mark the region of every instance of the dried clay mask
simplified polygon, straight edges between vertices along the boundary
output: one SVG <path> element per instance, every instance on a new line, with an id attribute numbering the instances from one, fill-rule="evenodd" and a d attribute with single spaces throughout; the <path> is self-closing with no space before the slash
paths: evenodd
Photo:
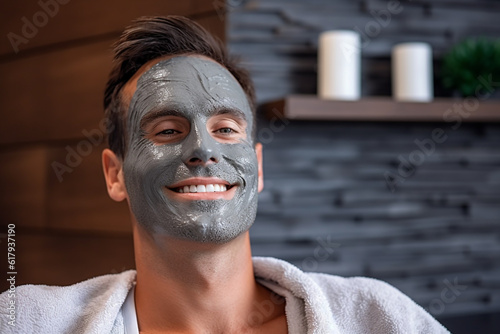
<path id="1" fill-rule="evenodd" d="M 211 60 L 194 56 L 180 56 L 159 62 L 140 77 L 128 111 L 128 143 L 124 163 L 124 176 L 132 211 L 138 223 L 151 233 L 165 235 L 198 242 L 223 243 L 231 240 L 245 232 L 254 223 L 257 207 L 258 181 L 258 163 L 251 135 L 254 120 L 246 95 L 239 84 L 226 68 Z M 243 132 L 238 140 L 225 141 L 216 127 L 209 127 L 214 118 L 225 114 L 230 118 L 244 120 Z M 184 191 L 204 190 L 193 178 L 216 178 L 211 183 L 217 192 L 193 195 Z M 174 124 L 171 129 L 154 127 L 158 124 Z M 204 184 L 205 190 L 212 191 L 212 186 Z M 164 132 L 158 134 L 158 129 Z"/>

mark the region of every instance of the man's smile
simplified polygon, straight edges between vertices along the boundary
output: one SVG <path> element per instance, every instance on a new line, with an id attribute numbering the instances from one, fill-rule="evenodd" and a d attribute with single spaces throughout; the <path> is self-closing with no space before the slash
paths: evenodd
<path id="1" fill-rule="evenodd" d="M 232 199 L 238 186 L 237 184 L 231 184 L 224 180 L 217 178 L 208 178 L 198 177 L 196 178 L 190 178 L 166 187 L 167 192 L 167 196 L 181 199 L 192 200 L 207 200 L 224 199 L 228 200 Z"/>

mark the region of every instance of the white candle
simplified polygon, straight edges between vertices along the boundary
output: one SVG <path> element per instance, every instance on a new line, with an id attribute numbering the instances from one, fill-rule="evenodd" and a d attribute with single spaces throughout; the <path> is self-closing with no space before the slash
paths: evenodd
<path id="1" fill-rule="evenodd" d="M 430 45 L 426 43 L 401 43 L 392 48 L 392 91 L 394 99 L 400 101 L 408 101 L 427 102 L 433 100 L 433 77 L 432 50 Z"/>
<path id="2" fill-rule="evenodd" d="M 325 99 L 348 100 L 356 100 L 360 98 L 361 84 L 360 61 L 360 38 L 359 34 L 353 31 L 345 30 L 339 30 L 335 31 L 327 31 L 320 34 L 318 46 L 318 94 L 320 98 Z"/>

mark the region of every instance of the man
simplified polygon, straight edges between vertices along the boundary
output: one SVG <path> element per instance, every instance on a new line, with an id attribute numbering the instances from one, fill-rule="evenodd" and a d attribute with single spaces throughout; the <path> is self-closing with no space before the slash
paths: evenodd
<path id="1" fill-rule="evenodd" d="M 99 277 L 67 287 L 24 286 L 17 289 L 18 301 L 17 328 L 6 325 L 7 315 L 2 307 L 1 333 L 318 333 L 449 333 L 446 329 L 407 297 L 385 283 L 367 278 L 345 278 L 320 274 L 307 274 L 287 263 L 273 258 L 252 258 L 248 230 L 255 220 L 258 193 L 263 189 L 262 148 L 255 140 L 255 111 L 253 87 L 246 72 L 229 58 L 224 48 L 197 24 L 180 17 L 140 18 L 125 30 L 115 48 L 115 63 L 107 86 L 105 100 L 106 115 L 110 121 L 109 148 L 103 151 L 102 158 L 108 193 L 113 200 L 128 202 L 131 213 L 137 270 Z M 7 298 L 4 292 L 0 299 L 3 306 Z"/>

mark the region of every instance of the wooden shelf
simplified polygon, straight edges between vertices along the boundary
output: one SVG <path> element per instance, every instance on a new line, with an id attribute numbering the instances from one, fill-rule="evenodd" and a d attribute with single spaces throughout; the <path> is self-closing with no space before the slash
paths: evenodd
<path id="1" fill-rule="evenodd" d="M 500 122 L 500 101 L 479 101 L 475 99 L 466 100 L 460 99 L 438 98 L 429 103 L 417 102 L 397 102 L 389 97 L 369 97 L 356 101 L 345 101 L 323 100 L 314 95 L 290 95 L 283 99 L 267 103 L 262 107 L 268 117 L 284 117 L 288 119 L 303 120 L 359 121 L 383 121 L 406 122 L 456 122 L 460 119 L 465 122 Z"/>

